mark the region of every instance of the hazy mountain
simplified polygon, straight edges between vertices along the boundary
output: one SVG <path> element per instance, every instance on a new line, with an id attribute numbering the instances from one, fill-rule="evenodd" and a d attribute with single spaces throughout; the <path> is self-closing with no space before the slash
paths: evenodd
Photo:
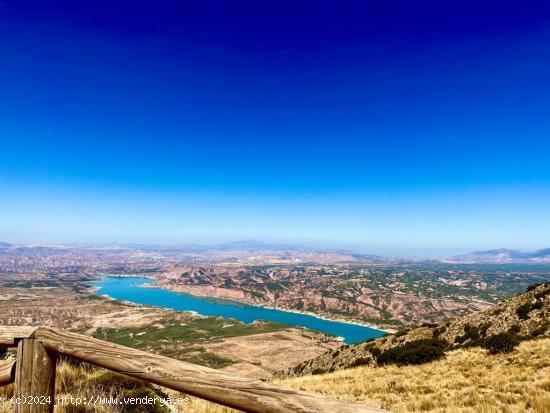
<path id="1" fill-rule="evenodd" d="M 12 246 L 11 244 L 6 242 L 0 241 L 0 248 L 8 248 Z"/>
<path id="2" fill-rule="evenodd" d="M 501 248 L 503 249 L 498 249 L 481 251 L 477 251 L 467 254 L 457 256 L 444 260 L 448 262 L 477 263 L 550 263 L 550 248 L 527 252 L 511 249 Z"/>
<path id="3" fill-rule="evenodd" d="M 544 248 L 546 249 L 541 249 L 531 253 L 533 258 L 546 257 L 550 257 L 550 248 Z"/>
<path id="4" fill-rule="evenodd" d="M 254 240 L 240 240 L 223 243 L 216 245 L 214 249 L 227 250 L 239 250 L 260 251 L 264 251 L 287 250 L 313 251 L 317 249 L 302 246 L 285 244 L 271 244 L 266 242 Z"/>

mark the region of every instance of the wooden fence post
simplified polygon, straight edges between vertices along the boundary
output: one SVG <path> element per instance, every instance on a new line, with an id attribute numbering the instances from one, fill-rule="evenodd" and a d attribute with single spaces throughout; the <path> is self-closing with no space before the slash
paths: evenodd
<path id="1" fill-rule="evenodd" d="M 46 350 L 40 342 L 33 339 L 21 339 L 18 344 L 18 348 L 15 379 L 15 413 L 52 413 L 54 408 L 55 373 L 56 361 L 56 355 Z"/>

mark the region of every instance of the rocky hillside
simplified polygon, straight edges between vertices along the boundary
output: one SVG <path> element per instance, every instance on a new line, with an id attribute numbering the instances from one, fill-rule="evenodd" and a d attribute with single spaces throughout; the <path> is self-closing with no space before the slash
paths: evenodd
<path id="1" fill-rule="evenodd" d="M 506 333 L 507 337 L 517 341 L 537 337 L 550 336 L 550 282 L 532 286 L 524 293 L 487 309 L 454 319 L 421 326 L 407 331 L 403 330 L 391 335 L 372 341 L 350 346 L 328 352 L 316 358 L 303 363 L 283 372 L 283 376 L 302 376 L 312 374 L 319 374 L 362 365 L 382 363 L 395 357 L 397 352 L 404 353 L 411 365 L 421 362 L 423 357 L 435 359 L 442 353 L 455 349 L 483 345 L 492 337 Z"/>
<path id="2" fill-rule="evenodd" d="M 412 326 L 424 322 L 432 322 L 443 317 L 454 318 L 491 307 L 491 305 L 524 289 L 527 285 L 548 280 L 548 273 L 512 270 L 504 267 L 496 269 L 473 267 L 440 266 L 432 263 L 420 267 L 410 266 L 387 267 L 383 266 L 331 265 L 175 265 L 166 271 L 156 275 L 158 286 L 195 295 L 234 299 L 251 304 L 316 313 L 325 317 L 371 323 L 386 329 L 396 330 L 404 326 Z"/>

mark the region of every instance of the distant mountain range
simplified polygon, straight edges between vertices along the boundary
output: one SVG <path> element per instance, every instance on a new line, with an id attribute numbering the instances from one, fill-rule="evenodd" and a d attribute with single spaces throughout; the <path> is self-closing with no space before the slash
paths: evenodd
<path id="1" fill-rule="evenodd" d="M 260 255 L 267 254 L 272 258 L 279 255 L 287 257 L 300 254 L 312 257 L 316 255 L 323 256 L 323 262 L 330 262 L 332 257 L 335 261 L 391 263 L 402 260 L 404 262 L 419 262 L 424 260 L 390 258 L 371 254 L 358 253 L 342 249 L 334 248 L 311 247 L 300 245 L 272 243 L 254 240 L 240 240 L 212 245 L 200 244 L 181 244 L 177 245 L 108 243 L 92 245 L 81 244 L 53 245 L 14 245 L 0 240 L 0 254 L 35 255 L 66 254 L 76 250 L 91 252 L 98 250 L 115 251 L 155 251 L 165 255 L 167 254 L 178 255 L 183 253 L 201 255 L 205 254 L 210 255 L 218 253 L 228 255 L 235 254 L 242 258 L 243 253 Z M 550 264 L 550 248 L 541 249 L 534 251 L 523 251 L 512 249 L 501 248 L 499 249 L 483 250 L 436 260 L 445 263 L 457 263 L 480 264 L 484 263 L 503 264 Z"/>
<path id="2" fill-rule="evenodd" d="M 214 245 L 216 246 L 210 247 L 214 249 L 225 250 L 235 250 L 260 251 L 271 250 L 273 251 L 284 250 L 317 251 L 320 249 L 313 249 L 315 248 L 306 247 L 298 245 L 282 244 L 273 244 L 261 241 L 253 240 L 240 240 Z"/>
<path id="3" fill-rule="evenodd" d="M 548 248 L 527 252 L 511 249 L 502 248 L 502 249 L 479 251 L 453 257 L 443 260 L 445 262 L 468 263 L 550 263 L 550 248 Z"/>

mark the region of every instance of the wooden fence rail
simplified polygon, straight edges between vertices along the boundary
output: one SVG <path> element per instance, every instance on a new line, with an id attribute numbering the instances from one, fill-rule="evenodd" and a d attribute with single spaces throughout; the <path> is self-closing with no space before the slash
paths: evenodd
<path id="1" fill-rule="evenodd" d="M 0 347 L 18 347 L 18 352 L 14 378 L 13 363 L 4 363 L 0 365 L 0 386 L 15 382 L 15 395 L 19 397 L 49 397 L 54 401 L 55 368 L 57 355 L 62 355 L 72 357 L 82 361 L 155 384 L 246 412 L 255 413 L 336 413 L 364 413 L 383 412 L 377 409 L 315 394 L 278 386 L 213 369 L 130 348 L 81 335 L 49 328 L 7 327 L 0 327 Z M 15 405 L 15 412 L 20 413 L 47 413 L 53 411 L 53 403 L 42 405 Z"/>

